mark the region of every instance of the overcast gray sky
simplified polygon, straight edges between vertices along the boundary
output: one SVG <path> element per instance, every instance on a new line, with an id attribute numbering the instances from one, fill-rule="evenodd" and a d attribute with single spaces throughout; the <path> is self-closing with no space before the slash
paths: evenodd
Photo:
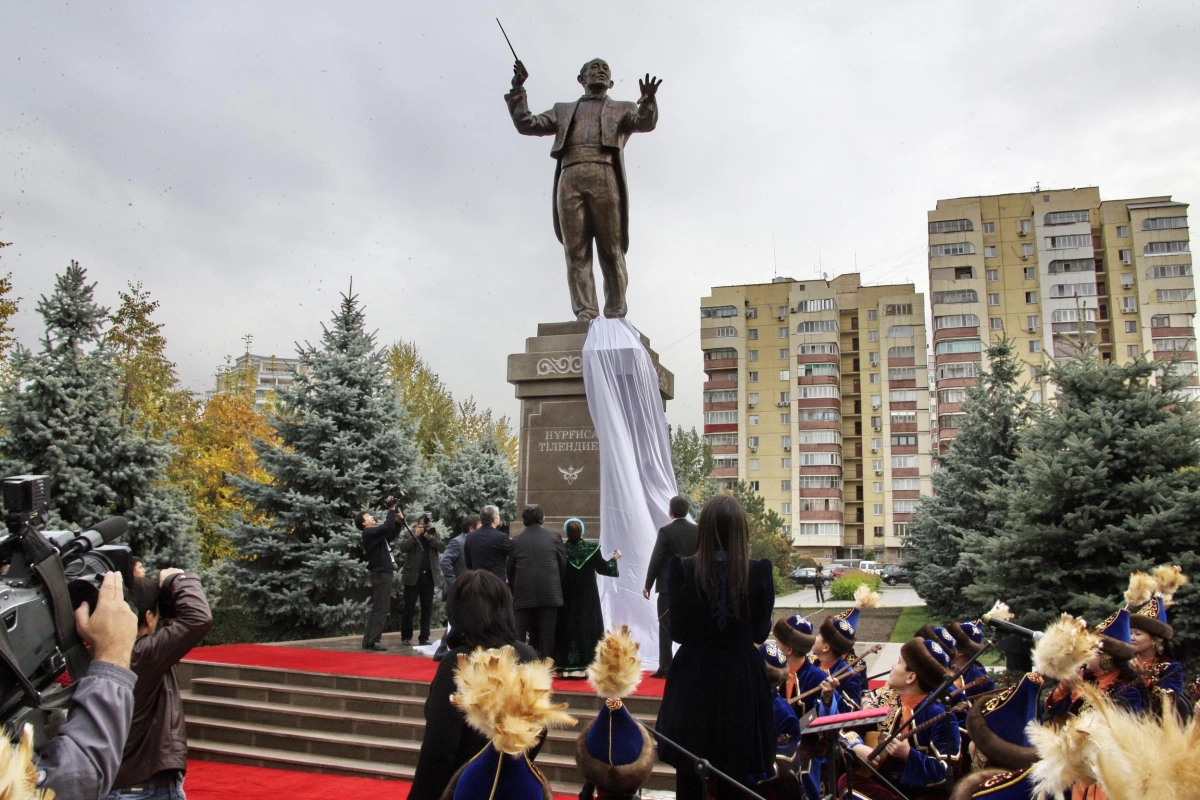
<path id="1" fill-rule="evenodd" d="M 637 78 L 649 71 L 663 79 L 658 130 L 633 137 L 626 150 L 632 201 L 629 314 L 677 375 L 671 422 L 699 426 L 701 402 L 698 301 L 714 285 L 767 281 L 777 272 L 797 278 L 861 269 L 867 282 L 926 281 L 925 213 L 939 198 L 1099 184 L 1105 199 L 1168 193 L 1187 203 L 1200 198 L 1200 57 L 1196 3 L 640 2 L 573 3 L 117 2 L 110 4 L 6 1 L 0 8 L 0 239 L 14 242 L 0 260 L 24 300 L 16 324 L 19 339 L 32 346 L 42 328 L 33 306 L 72 257 L 82 262 L 110 306 L 127 281 L 140 279 L 160 303 L 171 356 L 188 388 L 208 388 L 213 371 L 252 334 L 256 353 L 292 355 L 295 340 L 315 340 L 352 276 L 381 342 L 412 338 L 454 394 L 517 416 L 504 365 L 540 322 L 570 319 L 561 249 L 551 229 L 549 140 L 518 136 L 504 108 L 512 60 L 492 17 L 500 16 L 531 75 L 526 86 L 535 112 L 579 95 L 574 78 L 585 59 L 602 56 L 612 65 L 617 99 L 637 100 Z"/>

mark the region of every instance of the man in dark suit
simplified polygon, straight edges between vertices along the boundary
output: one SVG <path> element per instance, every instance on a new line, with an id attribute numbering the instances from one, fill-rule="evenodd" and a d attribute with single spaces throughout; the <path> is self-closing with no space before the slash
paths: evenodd
<path id="1" fill-rule="evenodd" d="M 384 502 L 387 513 L 383 524 L 377 526 L 373 517 L 368 511 L 360 511 L 355 518 L 355 524 L 362 534 L 363 548 L 367 555 L 372 591 L 371 609 L 368 618 L 362 644 L 363 649 L 383 651 L 388 648 L 380 641 L 390 609 L 390 603 L 396 567 L 396 562 L 389 545 L 398 535 L 400 522 L 405 518 L 397 508 L 394 498 L 389 496 Z"/>
<path id="2" fill-rule="evenodd" d="M 698 542 L 698 526 L 687 519 L 690 509 L 689 501 L 679 495 L 670 500 L 669 513 L 673 521 L 659 529 L 647 572 L 646 582 L 642 595 L 648 600 L 652 589 L 656 588 L 659 619 L 659 648 L 660 652 L 659 667 L 652 677 L 665 677 L 671 665 L 673 652 L 669 626 L 669 608 L 667 590 L 668 565 L 672 556 L 687 557 L 695 554 Z"/>
<path id="3" fill-rule="evenodd" d="M 495 526 L 499 518 L 499 509 L 493 505 L 487 505 L 480 511 L 481 526 L 467 536 L 463 548 L 466 567 L 471 570 L 487 569 L 503 581 L 507 581 L 507 562 L 512 545 L 512 540 L 508 534 L 498 530 Z"/>
<path id="4" fill-rule="evenodd" d="M 439 567 L 439 555 L 447 546 L 438 537 L 429 516 L 425 515 L 417 523 L 414 529 L 406 534 L 400 544 L 400 551 L 406 555 L 403 572 L 404 604 L 401 620 L 401 635 L 404 644 L 410 645 L 413 632 L 413 617 L 418 597 L 421 605 L 420 634 L 418 642 L 421 646 L 429 644 L 432 608 L 435 587 L 441 585 L 443 577 Z"/>
<path id="5" fill-rule="evenodd" d="M 544 515 L 539 505 L 526 506 L 522 513 L 525 529 L 513 540 L 507 568 L 509 584 L 513 594 L 517 640 L 523 642 L 529 634 L 529 644 L 544 658 L 553 656 L 558 609 L 563 605 L 562 577 L 567 565 L 567 554 L 561 535 L 542 526 Z"/>

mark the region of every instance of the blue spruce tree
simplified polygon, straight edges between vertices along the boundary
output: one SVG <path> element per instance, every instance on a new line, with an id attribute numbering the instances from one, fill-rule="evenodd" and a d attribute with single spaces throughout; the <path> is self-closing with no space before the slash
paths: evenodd
<path id="1" fill-rule="evenodd" d="M 456 534 L 459 520 L 466 514 L 478 514 L 482 507 L 489 504 L 496 505 L 500 510 L 502 521 L 507 522 L 514 518 L 516 510 L 516 474 L 495 435 L 487 434 L 476 440 L 459 439 L 458 447 L 452 454 L 437 454 L 438 485 L 430 510 L 443 520 L 452 536 Z"/>
<path id="2" fill-rule="evenodd" d="M 163 481 L 173 449 L 139 429 L 136 417 L 122 423 L 119 374 L 103 335 L 109 312 L 94 301 L 94 284 L 87 284 L 85 270 L 75 261 L 57 278 L 52 296 L 41 298 L 37 308 L 46 325 L 39 353 L 17 346 L 9 358 L 14 380 L 6 385 L 0 398 L 0 465 L 5 475 L 27 473 L 50 475 L 51 527 L 88 526 L 109 515 L 124 515 L 131 524 L 124 540 L 153 567 L 175 566 L 192 570 L 198 564 L 191 519 L 183 495 Z"/>
<path id="3" fill-rule="evenodd" d="M 277 410 L 271 421 L 279 436 L 278 444 L 257 443 L 255 447 L 270 481 L 232 478 L 239 491 L 269 522 L 262 525 L 243 522 L 226 533 L 236 554 L 226 563 L 228 593 L 263 626 L 265 634 L 276 639 L 311 638 L 346 634 L 360 628 L 366 613 L 367 570 L 353 516 L 394 485 L 403 487 L 415 505 L 427 496 L 428 479 L 410 419 L 393 386 L 386 381 L 382 355 L 375 347 L 374 335 L 365 332 L 363 312 L 355 295 L 345 295 L 329 326 L 324 327 L 320 348 L 307 343 L 298 348 L 299 365 L 293 385 L 277 390 Z"/>

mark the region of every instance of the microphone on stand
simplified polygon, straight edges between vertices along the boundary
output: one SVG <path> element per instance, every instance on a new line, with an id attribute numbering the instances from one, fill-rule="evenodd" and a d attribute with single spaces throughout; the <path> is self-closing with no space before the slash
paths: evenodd
<path id="1" fill-rule="evenodd" d="M 1035 631 L 1015 624 L 1006 620 L 993 617 L 989 614 L 984 614 L 981 619 L 984 623 L 996 628 L 1027 638 L 1036 643 L 1044 637 L 1044 633 L 1040 631 Z"/>

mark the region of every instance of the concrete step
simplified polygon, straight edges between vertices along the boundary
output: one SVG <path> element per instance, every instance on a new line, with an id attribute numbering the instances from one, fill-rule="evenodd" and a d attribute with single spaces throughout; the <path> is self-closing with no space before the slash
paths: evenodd
<path id="1" fill-rule="evenodd" d="M 307 768 L 307 764 L 324 764 L 343 771 L 338 774 L 359 774 L 378 777 L 408 777 L 399 767 L 415 769 L 420 751 L 420 739 L 402 739 L 361 734 L 334 733 L 236 720 L 194 716 L 187 716 L 189 749 L 210 760 L 230 760 L 215 757 L 223 753 L 235 757 L 256 758 L 266 751 L 292 754 L 292 758 L 282 760 L 293 768 Z M 581 784 L 573 754 L 549 753 L 545 747 L 535 762 L 549 781 L 577 787 Z M 668 765 L 657 764 L 646 785 L 647 789 L 664 789 L 674 786 L 674 772 Z M 248 760 L 235 763 L 254 763 Z"/>

